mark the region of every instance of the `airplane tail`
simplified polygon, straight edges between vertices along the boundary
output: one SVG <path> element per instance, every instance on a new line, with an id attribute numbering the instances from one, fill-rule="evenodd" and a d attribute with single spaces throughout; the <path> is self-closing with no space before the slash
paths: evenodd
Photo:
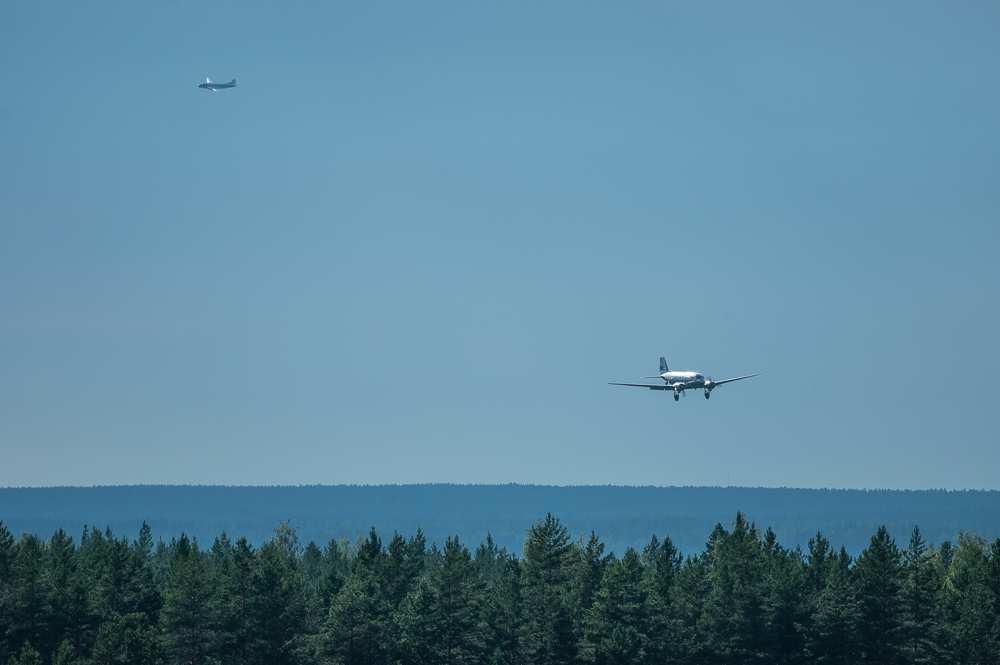
<path id="1" fill-rule="evenodd" d="M 661 374 L 662 373 L 669 371 L 668 365 L 665 357 L 661 356 L 659 359 L 659 365 Z"/>

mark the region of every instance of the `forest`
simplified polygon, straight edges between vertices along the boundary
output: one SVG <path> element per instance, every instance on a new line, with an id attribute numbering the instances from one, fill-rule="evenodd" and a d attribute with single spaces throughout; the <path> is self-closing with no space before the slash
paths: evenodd
<path id="1" fill-rule="evenodd" d="M 14 533 L 50 534 L 60 528 L 77 535 L 87 525 L 96 523 L 120 533 L 136 533 L 145 519 L 159 538 L 170 539 L 184 534 L 208 544 L 221 532 L 243 536 L 256 547 L 270 538 L 277 523 L 290 522 L 303 542 L 346 538 L 353 543 L 374 525 L 385 534 L 423 532 L 429 542 L 443 544 L 448 536 L 458 536 L 464 543 L 478 544 L 489 534 L 498 545 L 519 553 L 523 548 L 527 525 L 548 512 L 558 515 L 574 540 L 594 530 L 609 550 L 621 554 L 630 546 L 641 551 L 652 533 L 668 534 L 682 554 L 700 552 L 711 524 L 730 521 L 737 507 L 773 529 L 784 546 L 805 548 L 817 530 L 853 555 L 859 554 L 880 525 L 900 542 L 905 542 L 916 524 L 930 543 L 954 540 L 960 531 L 976 533 L 991 541 L 1000 536 L 1000 491 L 884 490 L 720 487 L 661 487 L 425 484 L 421 485 L 330 485 L 247 487 L 215 486 L 143 486 L 0 488 L 0 517 Z"/>
<path id="2" fill-rule="evenodd" d="M 625 664 L 865 663 L 888 665 L 917 663 L 994 664 L 1000 661 L 1000 539 L 990 542 L 972 533 L 931 545 L 915 527 L 906 543 L 897 543 L 886 528 L 879 527 L 856 557 L 817 531 L 805 548 L 783 546 L 770 528 L 761 529 L 739 512 L 731 522 L 714 526 L 700 550 L 682 555 L 668 534 L 652 535 L 643 547 L 612 554 L 595 532 L 574 541 L 565 525 L 551 513 L 527 527 L 521 552 L 508 551 L 489 536 L 474 545 L 450 536 L 439 546 L 420 531 L 383 538 L 375 529 L 356 541 L 303 542 L 285 522 L 259 545 L 221 533 L 208 545 L 186 535 L 159 540 L 145 523 L 134 537 L 86 527 L 78 541 L 60 529 L 46 539 L 29 533 L 17 537 L 0 521 L 0 665 L 168 664 L 173 665 L 411 664 L 454 663 L 565 665 L 576 663 Z"/>

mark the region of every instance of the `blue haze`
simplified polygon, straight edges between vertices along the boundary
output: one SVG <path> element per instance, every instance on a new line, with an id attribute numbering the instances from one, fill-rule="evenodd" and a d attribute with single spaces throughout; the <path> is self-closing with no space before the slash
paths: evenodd
<path id="1" fill-rule="evenodd" d="M 1000 487 L 995 409 L 999 399 L 1000 147 L 1000 7 L 990 3 L 437 3 L 64 2 L 12 0 L 0 14 L 0 484 L 504 482 L 944 488 Z M 723 376 L 762 370 L 764 376 L 675 404 L 662 394 L 604 385 L 651 373 L 661 353 L 675 366 Z M 206 75 L 240 85 L 215 95 L 195 88 Z"/>

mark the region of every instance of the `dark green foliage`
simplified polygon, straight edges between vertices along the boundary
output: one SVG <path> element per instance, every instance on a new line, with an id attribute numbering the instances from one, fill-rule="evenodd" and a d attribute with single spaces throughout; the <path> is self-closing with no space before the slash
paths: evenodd
<path id="1" fill-rule="evenodd" d="M 583 639 L 586 626 L 586 610 L 593 604 L 595 596 L 603 580 L 606 568 L 611 557 L 605 554 L 605 547 L 594 532 L 591 532 L 586 544 L 576 548 L 578 561 L 575 568 L 572 586 L 574 597 L 572 601 L 574 605 L 582 610 L 576 613 L 574 619 L 574 632 L 578 643 Z"/>
<path id="2" fill-rule="evenodd" d="M 395 535 L 385 544 L 374 529 L 353 548 L 341 541 L 300 546 L 296 532 L 284 523 L 259 548 L 221 534 L 207 550 L 187 535 L 157 543 L 145 524 L 134 541 L 86 528 L 78 542 L 59 529 L 46 541 L 28 533 L 17 538 L 0 522 L 0 665 L 281 665 L 566 664 L 595 663 L 641 665 L 762 664 L 997 665 L 1000 652 L 1000 544 L 967 534 L 933 548 L 915 528 L 904 551 L 899 551 L 887 529 L 879 529 L 855 562 L 842 547 L 837 553 L 821 533 L 810 538 L 806 554 L 782 546 L 770 528 L 762 533 L 740 513 L 731 525 L 713 528 L 703 552 L 683 558 L 671 538 L 652 537 L 640 553 L 629 547 L 617 558 L 594 533 L 574 544 L 566 527 L 551 514 L 529 528 L 520 560 L 488 536 L 472 553 L 453 536 L 439 549 L 422 535 Z"/>
<path id="3" fill-rule="evenodd" d="M 700 623 L 711 649 L 721 661 L 749 663 L 762 660 L 765 646 L 765 581 L 766 563 L 760 539 L 755 525 L 748 523 L 743 515 L 738 513 L 731 533 L 718 527 L 711 537 L 708 554 L 710 588 Z"/>
<path id="4" fill-rule="evenodd" d="M 171 546 L 173 556 L 167 579 L 161 616 L 164 653 L 168 663 L 199 665 L 204 665 L 219 653 L 219 628 L 218 613 L 214 611 L 212 588 L 210 584 L 210 560 L 200 552 L 198 546 L 183 536 Z"/>
<path id="5" fill-rule="evenodd" d="M 765 567 L 764 590 L 764 612 L 766 628 L 764 650 L 767 663 L 790 664 L 802 661 L 804 643 L 801 629 L 808 621 L 807 583 L 805 569 L 800 552 L 796 550 L 789 551 L 777 544 L 774 534 L 769 530 L 765 536 L 764 545 Z"/>
<path id="6" fill-rule="evenodd" d="M 671 612 L 676 623 L 676 632 L 671 643 L 676 653 L 678 661 L 684 663 L 702 663 L 709 660 L 710 647 L 707 637 L 700 624 L 705 608 L 706 599 L 711 589 L 711 582 L 709 577 L 710 557 L 706 554 L 687 558 L 679 569 L 676 580 L 671 591 Z"/>
<path id="7" fill-rule="evenodd" d="M 647 661 L 649 640 L 649 616 L 650 608 L 643 583 L 643 569 L 638 554 L 630 547 L 621 560 L 615 561 L 608 566 L 592 605 L 586 612 L 584 639 L 581 651 L 582 660 L 601 665 L 628 665 Z"/>
<path id="8" fill-rule="evenodd" d="M 69 654 L 85 650 L 87 646 L 87 633 L 93 621 L 88 603 L 87 592 L 78 568 L 78 560 L 73 540 L 60 529 L 50 539 L 47 553 L 46 568 L 49 595 L 48 602 L 51 613 L 50 620 L 50 634 L 47 641 L 49 646 L 62 653 L 61 658 L 65 660 Z M 155 594 L 157 589 L 151 588 L 150 592 Z M 61 649 L 55 649 L 58 641 Z"/>
<path id="9" fill-rule="evenodd" d="M 122 615 L 117 615 L 101 624 L 92 652 L 92 660 L 99 665 L 152 665 L 161 662 L 160 635 L 155 625 L 150 623 L 147 617 L 141 613 L 129 613 Z M 186 662 L 174 660 L 168 657 L 165 662 Z"/>
<path id="10" fill-rule="evenodd" d="M 57 648 L 52 657 L 52 665 L 82 665 L 86 662 L 77 656 L 77 652 L 68 640 L 64 640 Z"/>
<path id="11" fill-rule="evenodd" d="M 440 565 L 430 574 L 422 578 L 413 591 L 407 595 L 398 614 L 401 662 L 417 664 L 434 662 L 463 664 L 480 662 L 484 647 L 478 606 L 481 596 L 474 567 L 468 550 L 460 544 L 456 538 L 449 538 L 446 543 Z"/>
<path id="12" fill-rule="evenodd" d="M 393 641 L 390 629 L 390 610 L 383 598 L 383 593 L 373 575 L 365 573 L 351 575 L 333 602 L 319 641 L 319 653 L 322 661 L 339 665 L 352 665 L 356 663 L 365 663 L 375 665 L 389 662 L 390 650 Z"/>
<path id="13" fill-rule="evenodd" d="M 49 602 L 50 592 L 45 573 L 45 543 L 36 536 L 25 534 L 17 543 L 10 566 L 11 574 L 8 635 L 12 643 L 16 645 L 30 644 L 34 647 L 40 647 L 44 652 L 50 640 L 52 615 Z"/>
<path id="14" fill-rule="evenodd" d="M 255 625 L 250 610 L 254 602 L 253 576 L 256 566 L 257 555 L 247 541 L 241 538 L 232 546 L 224 535 L 213 546 L 212 554 L 213 566 L 212 582 L 214 586 L 213 608 L 217 614 L 219 629 L 218 643 L 223 663 L 235 665 L 250 662 L 255 659 Z"/>
<path id="15" fill-rule="evenodd" d="M 682 556 L 668 535 L 661 543 L 654 534 L 643 551 L 643 562 L 646 568 L 650 591 L 656 595 L 658 599 L 665 603 L 669 603 L 671 594 L 682 563 Z"/>
<path id="16" fill-rule="evenodd" d="M 854 572 L 859 605 L 857 633 L 861 662 L 882 665 L 892 665 L 901 661 L 905 637 L 903 632 L 901 555 L 894 541 L 884 527 L 880 527 L 858 559 Z"/>
<path id="17" fill-rule="evenodd" d="M 306 606 L 304 584 L 299 562 L 301 554 L 294 531 L 285 523 L 276 529 L 274 538 L 263 545 L 255 556 L 245 620 L 250 628 L 248 638 L 250 646 L 246 662 L 258 665 L 284 665 L 294 663 L 301 652 L 308 648 L 303 639 Z"/>
<path id="18" fill-rule="evenodd" d="M 842 548 L 839 556 L 829 559 L 822 586 L 810 603 L 811 614 L 805 626 L 805 654 L 807 661 L 829 665 L 851 665 L 857 662 L 858 653 L 857 638 L 857 628 L 860 611 L 850 569 L 850 558 Z"/>
<path id="19" fill-rule="evenodd" d="M 12 642 L 10 638 L 13 621 L 13 590 L 14 580 L 12 572 L 14 559 L 16 553 L 13 536 L 3 521 L 0 521 L 0 663 L 6 663 L 12 652 L 8 650 Z"/>
<path id="20" fill-rule="evenodd" d="M 443 655 L 439 635 L 444 628 L 440 611 L 440 600 L 437 591 L 428 577 L 420 579 L 413 590 L 409 593 L 401 604 L 396 620 L 399 627 L 399 643 L 396 649 L 400 663 L 418 665 L 425 663 L 441 662 Z"/>
<path id="21" fill-rule="evenodd" d="M 570 583 L 575 556 L 567 529 L 552 514 L 530 528 L 524 547 L 522 595 L 525 607 L 524 648 L 526 662 L 536 665 L 556 665 L 573 663 L 576 653 L 576 642 L 573 630 L 573 590 Z"/>
<path id="22" fill-rule="evenodd" d="M 497 665 L 515 665 L 523 662 L 523 646 L 520 638 L 523 630 L 524 618 L 521 596 L 521 567 L 515 557 L 501 550 L 498 555 L 494 573 L 486 581 L 481 605 L 483 628 L 483 652 L 485 662 Z"/>
<path id="23" fill-rule="evenodd" d="M 997 662 L 1000 651 L 1000 636 L 997 632 L 998 613 L 997 600 L 991 587 L 991 563 L 985 541 L 978 537 L 962 534 L 945 578 L 944 591 L 944 613 L 953 653 L 953 662 L 965 665 L 983 665 Z"/>
<path id="24" fill-rule="evenodd" d="M 683 652 L 683 644 L 679 606 L 684 594 L 682 569 L 683 559 L 670 538 L 666 536 L 662 542 L 654 535 L 643 551 L 644 577 L 643 581 L 647 606 L 648 638 L 646 646 L 646 661 L 656 663 L 671 663 L 680 661 Z"/>
<path id="25" fill-rule="evenodd" d="M 808 595 L 814 597 L 821 593 L 826 586 L 835 562 L 835 556 L 830 547 L 830 542 L 818 531 L 815 536 L 808 541 L 808 555 L 806 563 L 805 579 L 806 589 Z"/>
<path id="26" fill-rule="evenodd" d="M 43 661 L 41 656 L 38 651 L 33 648 L 30 643 L 25 643 L 19 653 L 8 661 L 9 665 L 43 665 Z"/>
<path id="27" fill-rule="evenodd" d="M 919 529 L 914 527 L 908 547 L 903 553 L 903 574 L 902 597 L 903 621 L 903 650 L 906 662 L 916 664 L 941 662 L 943 655 L 944 637 L 942 633 L 943 625 L 937 600 L 942 590 L 943 570 L 934 557 L 934 553 L 925 542 Z"/>

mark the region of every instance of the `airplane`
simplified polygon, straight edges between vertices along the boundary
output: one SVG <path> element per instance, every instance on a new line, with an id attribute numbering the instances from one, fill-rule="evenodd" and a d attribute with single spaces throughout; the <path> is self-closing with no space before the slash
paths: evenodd
<path id="1" fill-rule="evenodd" d="M 218 90 L 232 88 L 236 87 L 238 79 L 234 78 L 227 83 L 216 83 L 206 76 L 205 82 L 198 85 L 198 88 L 205 89 L 215 92 Z"/>
<path id="2" fill-rule="evenodd" d="M 674 400 L 678 401 L 686 389 L 703 389 L 705 399 L 709 399 L 712 391 L 719 386 L 728 383 L 758 376 L 759 373 L 735 377 L 717 381 L 699 372 L 682 370 L 670 370 L 665 357 L 661 356 L 659 360 L 660 373 L 656 376 L 641 377 L 647 379 L 658 378 L 664 380 L 664 385 L 624 383 L 615 383 L 609 382 L 609 385 L 636 387 L 642 387 L 653 390 L 673 391 Z"/>

